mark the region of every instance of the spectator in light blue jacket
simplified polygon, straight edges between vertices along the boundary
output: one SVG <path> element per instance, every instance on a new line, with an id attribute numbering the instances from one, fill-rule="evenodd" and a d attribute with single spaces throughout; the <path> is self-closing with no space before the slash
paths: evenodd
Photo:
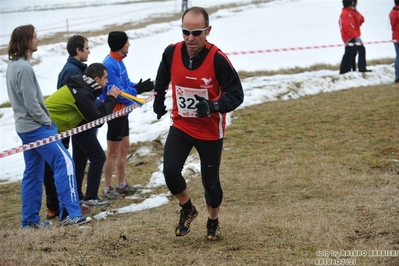
<path id="1" fill-rule="evenodd" d="M 105 186 L 103 194 L 108 199 L 114 199 L 122 197 L 125 195 L 131 195 L 135 193 L 136 189 L 127 183 L 125 173 L 128 152 L 130 147 L 129 132 L 129 124 L 128 115 L 125 115 L 108 121 L 107 142 L 107 152 L 104 167 Z M 108 36 L 108 42 L 111 52 L 104 58 L 103 63 L 108 71 L 108 89 L 113 86 L 118 87 L 121 91 L 134 96 L 143 92 L 153 90 L 153 82 L 148 79 L 143 82 L 141 80 L 136 84 L 130 81 L 126 67 L 122 60 L 128 55 L 130 44 L 126 33 L 121 31 L 111 31 Z M 134 104 L 131 100 L 118 96 L 114 112 L 124 108 L 129 105 Z M 112 186 L 112 176 L 116 165 L 117 183 L 115 190 Z M 106 96 L 107 90 L 106 89 L 100 97 L 100 101 Z"/>

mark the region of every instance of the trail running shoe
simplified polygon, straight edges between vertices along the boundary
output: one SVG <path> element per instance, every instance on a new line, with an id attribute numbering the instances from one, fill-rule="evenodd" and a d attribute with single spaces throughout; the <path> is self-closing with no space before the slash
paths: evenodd
<path id="1" fill-rule="evenodd" d="M 106 201 L 102 201 L 101 199 L 92 199 L 90 200 L 83 200 L 83 204 L 90 206 L 101 207 L 106 207 L 110 205 L 110 202 Z"/>
<path id="2" fill-rule="evenodd" d="M 53 224 L 49 221 L 44 221 L 46 222 L 37 222 L 26 225 L 21 225 L 21 228 L 28 229 L 36 229 L 49 227 Z"/>
<path id="3" fill-rule="evenodd" d="M 121 194 L 116 191 L 113 187 L 110 187 L 108 192 L 106 194 L 103 190 L 103 195 L 106 199 L 111 200 L 116 199 L 123 198 L 126 196 L 123 194 Z"/>
<path id="4" fill-rule="evenodd" d="M 212 241 L 217 240 L 221 235 L 220 226 L 219 228 L 219 223 L 209 222 L 208 220 L 207 225 L 207 235 L 206 239 Z"/>
<path id="5" fill-rule="evenodd" d="M 47 209 L 47 217 L 46 215 L 47 220 L 55 219 L 55 218 L 59 216 L 59 210 L 57 210 Z"/>
<path id="6" fill-rule="evenodd" d="M 193 220 L 198 216 L 198 213 L 194 205 L 192 212 L 181 209 L 180 214 L 180 218 L 179 223 L 175 230 L 176 237 L 177 236 L 183 236 L 190 232 L 190 225 Z"/>
<path id="7" fill-rule="evenodd" d="M 80 217 L 70 218 L 70 216 L 68 216 L 60 222 L 60 225 L 64 226 L 71 225 L 78 225 L 87 223 L 91 221 L 92 220 L 91 217 Z"/>
<path id="8" fill-rule="evenodd" d="M 137 191 L 137 189 L 131 186 L 126 182 L 126 183 L 125 187 L 122 188 L 116 187 L 116 192 L 118 192 L 120 194 L 128 195 L 132 195 L 136 193 Z"/>

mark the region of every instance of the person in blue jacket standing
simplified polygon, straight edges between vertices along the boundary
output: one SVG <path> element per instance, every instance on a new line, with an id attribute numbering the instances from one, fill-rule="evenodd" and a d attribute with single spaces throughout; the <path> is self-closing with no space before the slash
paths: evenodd
<path id="1" fill-rule="evenodd" d="M 136 189 L 128 184 L 125 174 L 128 153 L 130 148 L 129 131 L 129 126 L 128 113 L 112 120 L 108 121 L 107 140 L 107 147 L 106 160 L 104 166 L 105 187 L 103 193 L 104 197 L 108 199 L 116 199 L 127 195 L 131 195 L 135 193 Z M 130 45 L 127 34 L 122 31 L 111 31 L 108 36 L 108 42 L 111 52 L 104 58 L 103 63 L 108 71 L 108 89 L 114 85 L 124 92 L 134 96 L 144 92 L 153 90 L 153 82 L 149 79 L 143 82 L 141 80 L 136 84 L 130 81 L 126 67 L 123 60 L 128 54 Z M 134 102 L 118 95 L 114 112 L 122 109 Z M 116 188 L 112 187 L 112 176 L 116 166 L 117 184 Z M 108 90 L 104 90 L 103 94 L 100 96 L 100 100 L 105 99 Z"/>

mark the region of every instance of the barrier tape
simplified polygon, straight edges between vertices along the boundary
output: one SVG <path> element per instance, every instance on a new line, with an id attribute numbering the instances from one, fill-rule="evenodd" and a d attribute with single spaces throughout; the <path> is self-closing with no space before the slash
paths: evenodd
<path id="1" fill-rule="evenodd" d="M 244 55 L 262 53 L 283 52 L 301 50 L 319 49 L 328 48 L 338 47 L 349 46 L 360 46 L 366 44 L 380 44 L 382 43 L 397 42 L 394 40 L 395 41 L 389 40 L 385 41 L 381 41 L 367 42 L 359 42 L 343 44 L 338 44 L 314 46 L 293 47 L 289 48 L 272 49 L 260 50 L 245 51 L 225 53 L 227 56 L 232 55 Z"/>
<path id="2" fill-rule="evenodd" d="M 125 114 L 135 109 L 141 107 L 137 102 L 120 110 L 116 112 L 87 123 L 83 125 L 77 127 L 40 140 L 36 141 L 17 147 L 0 152 L 0 158 L 3 158 L 9 156 L 45 145 L 79 133 L 100 125 L 106 122 L 116 118 Z M 147 103 L 153 100 L 154 96 L 151 96 L 147 98 L 146 97 L 144 103 Z"/>
<path id="3" fill-rule="evenodd" d="M 0 158 L 2 158 L 21 152 L 39 147 L 47 144 L 73 135 L 87 130 L 111 120 L 127 113 L 141 106 L 137 103 L 134 104 L 111 114 L 93 121 L 72 129 L 49 137 L 14 148 L 0 152 Z M 262 53 L 281 52 L 300 50 L 320 49 L 327 48 L 339 47 L 348 46 L 358 46 L 366 44 L 379 44 L 383 43 L 398 42 L 395 40 L 389 40 L 385 41 L 363 42 L 359 42 L 344 44 L 312 46 L 296 47 L 275 49 L 257 50 L 226 53 L 227 56 L 232 55 L 242 55 Z M 154 96 L 149 96 L 151 97 L 146 98 L 144 103 L 148 103 L 148 102 L 153 100 Z"/>

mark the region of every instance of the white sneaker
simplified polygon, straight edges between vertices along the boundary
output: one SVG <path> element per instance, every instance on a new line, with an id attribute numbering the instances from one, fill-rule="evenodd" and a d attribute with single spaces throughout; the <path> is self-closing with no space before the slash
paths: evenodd
<path id="1" fill-rule="evenodd" d="M 60 222 L 60 223 L 62 226 L 73 225 L 78 225 L 90 222 L 92 220 L 91 217 L 80 217 L 70 218 L 70 216 L 67 216 L 65 219 Z"/>

